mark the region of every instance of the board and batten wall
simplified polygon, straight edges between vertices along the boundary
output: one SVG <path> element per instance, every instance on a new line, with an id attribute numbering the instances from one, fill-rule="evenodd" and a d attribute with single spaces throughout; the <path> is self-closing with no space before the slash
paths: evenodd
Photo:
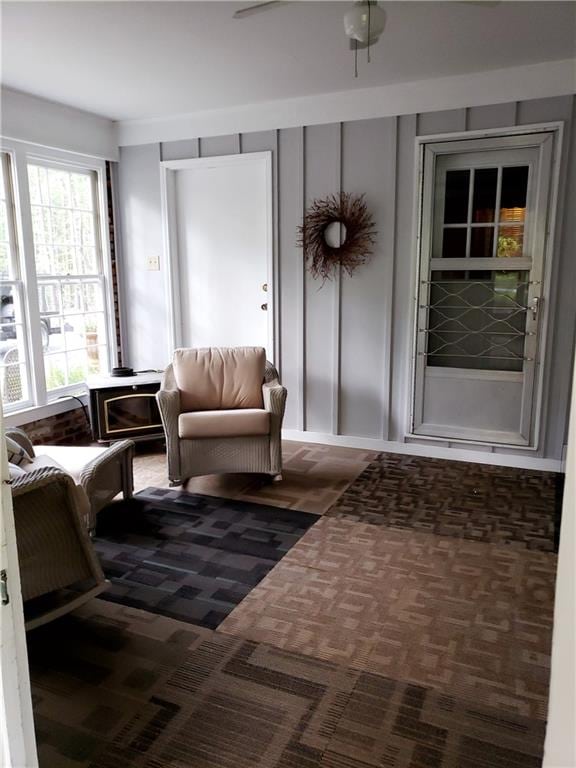
<path id="1" fill-rule="evenodd" d="M 566 437 L 573 346 L 576 324 L 576 227 L 576 154 L 575 97 L 567 96 L 444 111 L 122 147 L 118 169 L 118 204 L 121 230 L 123 305 L 126 332 L 124 358 L 133 368 L 163 368 L 170 359 L 165 278 L 159 161 L 265 151 L 273 152 L 274 261 L 276 266 L 277 314 L 277 363 L 289 395 L 284 425 L 288 435 L 330 442 L 386 448 L 506 463 L 554 468 L 561 460 Z M 416 265 L 415 238 L 415 140 L 417 136 L 518 126 L 563 121 L 564 131 L 552 271 L 548 349 L 544 382 L 541 443 L 537 451 L 463 444 L 440 440 L 407 438 L 413 332 L 413 300 Z M 364 194 L 379 233 L 372 259 L 351 277 L 344 273 L 323 284 L 304 269 L 301 249 L 296 246 L 296 230 L 310 201 L 340 191 Z M 161 254 L 161 272 L 146 272 L 146 257 Z"/>

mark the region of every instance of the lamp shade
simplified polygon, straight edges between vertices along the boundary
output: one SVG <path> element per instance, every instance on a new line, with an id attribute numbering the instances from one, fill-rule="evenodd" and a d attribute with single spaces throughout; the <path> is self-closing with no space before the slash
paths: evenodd
<path id="1" fill-rule="evenodd" d="M 386 19 L 386 13 L 372 0 L 360 0 L 359 2 L 355 2 L 353 7 L 344 15 L 344 27 L 346 35 L 350 38 L 364 44 L 376 42 L 384 30 Z"/>

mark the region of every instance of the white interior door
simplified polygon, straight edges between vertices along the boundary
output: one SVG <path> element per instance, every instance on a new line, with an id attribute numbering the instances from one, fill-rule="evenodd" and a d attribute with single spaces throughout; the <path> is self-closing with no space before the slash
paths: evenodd
<path id="1" fill-rule="evenodd" d="M 447 142 L 428 145 L 425 150 L 420 275 L 419 274 L 413 434 L 506 445 L 535 446 L 537 441 L 536 416 L 538 411 L 545 328 L 545 300 L 544 259 L 549 206 L 553 133 L 508 138 Z"/>
<path id="2" fill-rule="evenodd" d="M 270 152 L 166 163 L 172 176 L 170 197 L 173 209 L 173 242 L 176 250 L 180 317 L 179 345 L 186 347 L 238 346 L 261 346 L 266 348 L 269 359 L 273 359 L 273 289 L 271 221 L 272 216 Z"/>

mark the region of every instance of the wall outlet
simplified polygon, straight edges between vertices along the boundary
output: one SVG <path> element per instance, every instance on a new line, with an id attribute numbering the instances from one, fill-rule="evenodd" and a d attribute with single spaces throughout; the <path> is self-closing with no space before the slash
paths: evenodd
<path id="1" fill-rule="evenodd" d="M 160 267 L 160 261 L 158 255 L 152 255 L 147 258 L 146 267 L 148 271 L 159 271 Z"/>

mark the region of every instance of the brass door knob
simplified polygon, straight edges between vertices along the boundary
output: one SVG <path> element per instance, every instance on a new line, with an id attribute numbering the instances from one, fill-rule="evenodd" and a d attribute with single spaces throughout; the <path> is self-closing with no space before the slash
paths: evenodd
<path id="1" fill-rule="evenodd" d="M 268 309 L 268 305 L 267 303 L 263 303 L 262 305 L 261 303 L 261 308 L 263 311 L 267 311 Z"/>

